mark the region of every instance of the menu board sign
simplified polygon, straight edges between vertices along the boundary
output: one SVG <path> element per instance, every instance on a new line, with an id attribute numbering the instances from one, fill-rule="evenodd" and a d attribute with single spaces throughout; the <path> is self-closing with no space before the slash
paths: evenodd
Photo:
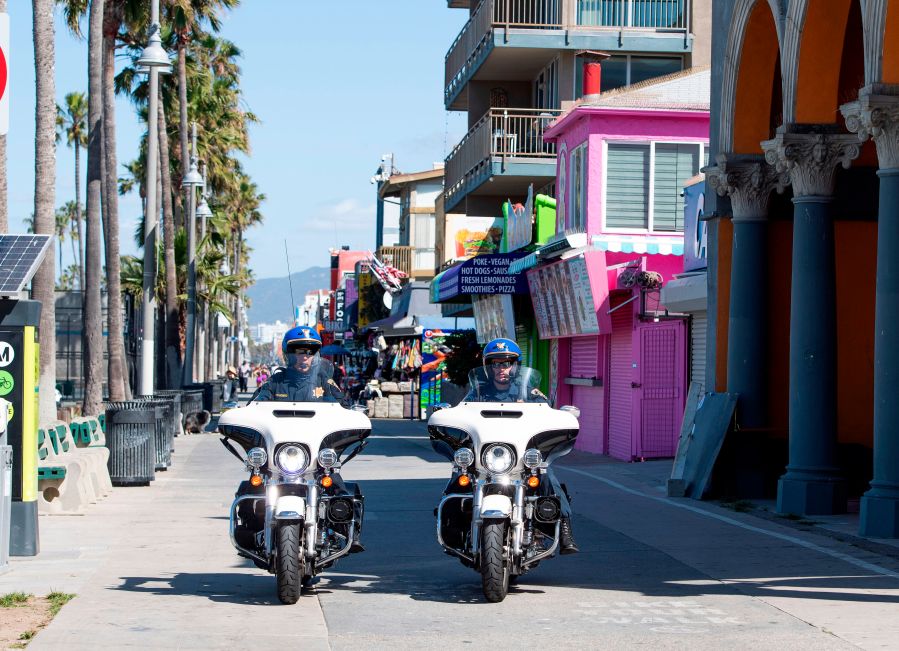
<path id="1" fill-rule="evenodd" d="M 552 264 L 535 268 L 527 272 L 528 280 L 538 328 L 541 339 L 601 334 L 586 259 L 580 256 Z"/>

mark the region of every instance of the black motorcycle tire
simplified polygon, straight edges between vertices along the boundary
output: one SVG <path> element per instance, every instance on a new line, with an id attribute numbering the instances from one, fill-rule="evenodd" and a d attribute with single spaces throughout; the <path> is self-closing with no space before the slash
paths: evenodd
<path id="1" fill-rule="evenodd" d="M 486 600 L 493 603 L 503 602 L 508 592 L 510 577 L 510 566 L 502 558 L 508 530 L 506 521 L 485 521 L 482 527 L 481 536 L 481 563 L 482 587 Z"/>
<path id="2" fill-rule="evenodd" d="M 301 584 L 302 568 L 300 560 L 301 544 L 301 523 L 279 525 L 277 536 L 277 579 L 278 599 L 285 604 L 294 604 L 298 601 L 301 591 Z"/>

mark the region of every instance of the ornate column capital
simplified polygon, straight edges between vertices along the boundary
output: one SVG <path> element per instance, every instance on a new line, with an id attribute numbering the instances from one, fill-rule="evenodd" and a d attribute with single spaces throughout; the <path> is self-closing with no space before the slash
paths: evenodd
<path id="1" fill-rule="evenodd" d="M 835 170 L 838 164 L 847 169 L 853 160 L 860 155 L 860 143 L 857 135 L 840 132 L 837 124 L 790 124 L 780 127 L 775 138 L 761 143 L 767 161 L 776 167 L 778 171 L 789 173 L 795 197 L 812 196 L 829 196 L 833 194 Z"/>
<path id="2" fill-rule="evenodd" d="M 899 169 L 899 85 L 873 84 L 860 89 L 858 100 L 844 104 L 840 108 L 846 122 L 847 129 L 857 134 L 861 143 L 870 137 L 874 139 L 877 149 L 879 163 L 881 169 Z"/>
<path id="3" fill-rule="evenodd" d="M 767 219 L 769 198 L 772 190 L 781 193 L 790 182 L 789 173 L 779 171 L 773 166 L 767 163 L 764 156 L 755 154 L 742 154 L 725 153 L 716 155 L 716 165 L 704 169 L 709 184 L 719 196 L 730 196 L 734 221 L 763 221 Z"/>

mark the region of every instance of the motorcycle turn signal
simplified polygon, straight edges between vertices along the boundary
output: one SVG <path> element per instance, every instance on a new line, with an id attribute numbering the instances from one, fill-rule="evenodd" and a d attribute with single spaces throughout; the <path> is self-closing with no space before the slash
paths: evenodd
<path id="1" fill-rule="evenodd" d="M 462 487 L 466 487 L 470 485 L 471 481 L 470 477 L 464 474 L 459 476 L 458 480 L 458 484 Z"/>
<path id="2" fill-rule="evenodd" d="M 326 475 L 321 478 L 321 483 L 322 487 L 326 488 L 330 488 L 333 484 L 333 480 L 331 476 Z"/>
<path id="3" fill-rule="evenodd" d="M 540 483 L 540 478 L 536 475 L 531 475 L 527 480 L 528 486 L 533 489 L 539 487 Z"/>
<path id="4" fill-rule="evenodd" d="M 263 478 L 257 474 L 253 474 L 250 478 L 250 485 L 254 487 L 260 487 L 263 483 Z"/>

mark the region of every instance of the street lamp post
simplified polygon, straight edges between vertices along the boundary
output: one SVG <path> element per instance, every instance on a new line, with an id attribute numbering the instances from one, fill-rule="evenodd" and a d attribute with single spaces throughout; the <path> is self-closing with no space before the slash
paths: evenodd
<path id="1" fill-rule="evenodd" d="M 187 241 L 188 255 L 188 272 L 187 285 L 188 293 L 187 304 L 185 358 L 183 368 L 183 385 L 191 385 L 194 380 L 194 354 L 196 331 L 196 196 L 196 189 L 202 185 L 203 181 L 198 171 L 197 154 L 196 123 L 192 124 L 192 151 L 189 171 L 182 180 L 182 187 L 187 191 L 188 215 Z"/>
<path id="2" fill-rule="evenodd" d="M 142 317 L 143 335 L 141 349 L 139 394 L 144 395 L 153 394 L 154 388 L 155 332 L 156 234 L 158 222 L 157 191 L 158 127 L 157 113 L 158 93 L 158 74 L 171 71 L 171 65 L 167 54 L 161 45 L 159 17 L 159 0 L 151 0 L 151 23 L 148 43 L 137 63 L 139 67 L 147 70 L 149 74 L 147 164 L 146 171 L 146 200 L 144 238 L 144 257 L 142 287 Z"/>
<path id="3" fill-rule="evenodd" d="M 197 371 L 201 381 L 205 381 L 212 376 L 207 349 L 209 330 L 209 302 L 205 300 L 202 307 L 202 311 L 199 317 L 199 323 L 197 341 L 197 353 L 198 360 Z M 206 180 L 205 173 L 201 173 L 202 183 L 200 187 L 200 202 L 196 209 L 196 216 L 200 223 L 200 241 L 204 240 L 206 233 L 207 219 L 212 216 L 212 212 L 207 202 L 206 193 Z"/>

